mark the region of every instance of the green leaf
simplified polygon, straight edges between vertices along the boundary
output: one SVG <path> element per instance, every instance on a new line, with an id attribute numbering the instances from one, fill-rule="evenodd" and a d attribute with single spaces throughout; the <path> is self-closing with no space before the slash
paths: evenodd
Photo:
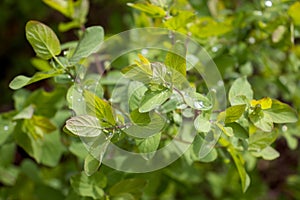
<path id="1" fill-rule="evenodd" d="M 126 179 L 119 182 L 111 187 L 109 191 L 109 194 L 113 196 L 117 196 L 121 194 L 128 193 L 130 193 L 134 195 L 135 196 L 140 196 L 144 188 L 147 184 L 147 181 L 143 179 L 133 178 L 131 179 Z"/>
<path id="2" fill-rule="evenodd" d="M 143 3 L 137 3 L 135 4 L 131 3 L 127 3 L 127 5 L 143 12 L 144 12 L 152 17 L 163 17 L 167 14 L 166 13 L 161 7 L 151 4 L 147 2 Z"/>
<path id="3" fill-rule="evenodd" d="M 226 123 L 231 123 L 236 121 L 242 116 L 245 111 L 246 105 L 244 104 L 240 104 L 242 105 L 238 105 L 232 106 L 228 108 L 223 112 L 220 113 L 218 117 L 218 119 L 219 121 L 225 117 L 225 123 L 228 124 Z"/>
<path id="4" fill-rule="evenodd" d="M 196 14 L 190 11 L 180 11 L 177 15 L 170 18 L 164 22 L 165 27 L 171 30 L 180 30 L 181 28 L 185 28 L 190 21 L 192 20 L 195 15 Z"/>
<path id="5" fill-rule="evenodd" d="M 38 116 L 34 115 L 32 118 L 32 120 L 36 130 L 36 132 L 39 132 L 39 135 L 46 133 L 50 133 L 54 131 L 55 129 L 56 131 L 56 126 L 50 121 L 51 120 L 43 116 Z"/>
<path id="6" fill-rule="evenodd" d="M 66 121 L 66 125 L 65 127 L 72 133 L 77 136 L 84 137 L 95 137 L 99 136 L 102 132 L 103 127 L 101 127 L 100 123 L 98 118 L 88 115 L 83 115 L 79 116 L 76 116 Z"/>
<path id="7" fill-rule="evenodd" d="M 145 94 L 141 101 L 139 109 L 139 112 L 143 113 L 148 112 L 154 109 L 162 104 L 172 95 L 172 90 L 171 92 L 168 88 L 164 88 L 166 89 L 154 91 L 148 90 Z"/>
<path id="8" fill-rule="evenodd" d="M 210 131 L 211 127 L 211 124 L 209 120 L 204 117 L 204 116 L 200 114 L 201 115 L 198 115 L 194 121 L 194 125 L 196 129 L 198 132 L 202 132 L 206 133 Z"/>
<path id="9" fill-rule="evenodd" d="M 151 159 L 155 154 L 155 152 L 158 148 L 160 143 L 161 137 L 161 133 L 157 133 L 157 134 L 151 136 L 144 139 L 135 139 L 137 147 L 140 153 L 142 153 L 142 156 L 147 160 Z"/>
<path id="10" fill-rule="evenodd" d="M 234 135 L 233 130 L 231 127 L 225 127 L 218 123 L 217 122 L 217 126 L 221 129 L 223 133 L 227 135 L 228 137 L 232 137 Z"/>
<path id="11" fill-rule="evenodd" d="M 31 63 L 37 70 L 42 71 L 49 71 L 53 68 L 49 63 L 48 61 L 38 58 L 34 57 L 36 58 L 32 58 L 31 61 Z"/>
<path id="12" fill-rule="evenodd" d="M 140 102 L 144 95 L 147 90 L 147 87 L 141 83 L 136 81 L 132 81 L 134 82 L 130 82 L 128 88 L 128 102 L 130 111 L 133 111 L 139 108 Z"/>
<path id="13" fill-rule="evenodd" d="M 103 100 L 97 96 L 93 93 L 86 90 L 85 89 L 84 94 L 85 100 L 87 104 L 88 109 L 90 114 L 97 117 L 100 121 L 100 124 L 103 125 L 107 125 L 112 126 L 110 125 L 115 125 L 116 123 L 111 105 L 107 102 L 104 100 Z"/>
<path id="14" fill-rule="evenodd" d="M 245 139 L 249 138 L 249 135 L 247 130 L 238 123 L 234 122 L 232 123 L 226 124 L 226 127 L 228 127 L 232 128 L 234 136 L 238 138 Z"/>
<path id="15" fill-rule="evenodd" d="M 37 72 L 34 76 L 30 78 L 31 77 L 25 77 L 27 76 L 20 75 L 16 77 L 10 82 L 9 87 L 12 89 L 16 90 L 21 88 L 32 83 L 45 79 L 57 76 L 63 73 L 63 71 L 61 70 L 50 70 L 52 71 L 44 72 Z"/>
<path id="16" fill-rule="evenodd" d="M 229 91 L 229 99 L 230 103 L 232 106 L 235 105 L 244 104 L 248 102 L 246 101 L 248 100 L 252 100 L 253 98 L 253 92 L 251 86 L 247 80 L 246 77 L 241 77 L 234 81 Z"/>
<path id="17" fill-rule="evenodd" d="M 212 102 L 205 96 L 197 92 L 188 90 L 183 92 L 184 94 L 184 100 L 186 104 L 192 108 L 196 109 L 197 110 L 208 110 L 212 108 Z"/>
<path id="18" fill-rule="evenodd" d="M 15 91 L 13 95 L 14 105 L 15 109 L 18 111 L 22 110 L 26 105 L 26 100 L 27 102 L 29 95 L 30 97 L 30 93 L 29 91 L 24 89 L 20 89 L 20 90 Z"/>
<path id="19" fill-rule="evenodd" d="M 60 44 L 60 43 L 56 35 L 52 30 L 52 29 L 42 23 L 41 23 L 37 21 L 29 21 L 26 25 L 26 37 L 29 42 L 33 48 L 38 57 L 47 60 L 61 53 Z"/>
<path id="20" fill-rule="evenodd" d="M 62 143 L 61 138 L 59 131 L 56 131 L 49 134 L 44 135 L 43 140 L 43 144 L 41 148 L 41 149 L 38 150 L 42 152 L 41 157 L 41 163 L 45 165 L 50 167 L 54 167 L 57 166 L 60 160 L 62 155 L 65 151 L 65 147 Z"/>
<path id="21" fill-rule="evenodd" d="M 273 160 L 279 157 L 280 156 L 279 152 L 275 150 L 275 149 L 270 146 L 267 146 L 267 147 L 263 149 L 259 152 L 251 152 L 252 154 L 253 155 L 257 157 L 261 157 L 266 160 Z"/>
<path id="22" fill-rule="evenodd" d="M 70 182 L 72 187 L 75 191 L 77 193 L 81 196 L 86 197 L 91 197 L 95 199 L 100 199 L 105 195 L 103 189 L 101 188 L 105 188 L 107 184 L 107 179 L 102 173 L 98 172 L 92 175 L 93 176 L 87 176 L 83 171 L 82 173 L 71 177 L 71 178 Z"/>
<path id="23" fill-rule="evenodd" d="M 273 123 L 273 121 L 270 115 L 261 110 L 259 113 L 254 113 L 254 112 L 249 115 L 249 117 L 251 121 L 255 126 L 263 131 L 267 132 L 271 132 L 274 126 Z"/>
<path id="24" fill-rule="evenodd" d="M 300 6 L 300 2 L 296 1 L 298 2 L 296 2 L 290 6 L 290 7 L 288 11 L 289 16 L 292 18 L 295 24 L 296 25 L 300 25 L 300 12 L 299 14 Z"/>
<path id="25" fill-rule="evenodd" d="M 73 1 L 59 0 L 43 0 L 43 2 L 54 9 L 58 11 L 67 17 L 69 17 L 69 18 L 73 16 L 74 9 L 73 11 L 72 7 Z"/>
<path id="26" fill-rule="evenodd" d="M 160 115 L 154 112 L 151 112 L 150 115 L 151 122 L 145 126 L 133 125 L 127 128 L 123 129 L 124 132 L 129 135 L 139 138 L 143 138 L 148 137 L 154 134 L 161 132 L 161 131 L 164 127 L 166 123 L 165 118 L 164 118 Z"/>
<path id="27" fill-rule="evenodd" d="M 166 56 L 165 61 L 166 66 L 171 68 L 177 71 L 183 75 L 184 76 L 186 76 L 186 58 L 185 60 L 186 52 L 186 48 L 184 44 L 184 43 L 177 41 L 172 48 L 170 52 L 168 52 Z M 174 53 L 175 52 L 177 53 Z"/>
<path id="28" fill-rule="evenodd" d="M 149 83 L 152 79 L 152 71 L 149 65 L 147 64 L 142 64 L 140 65 L 135 64 L 131 65 L 122 69 L 122 72 L 126 78 L 127 78 L 134 81 L 138 81 L 142 83 Z"/>
<path id="29" fill-rule="evenodd" d="M 271 118 L 274 123 L 294 123 L 298 121 L 298 117 L 296 111 L 288 105 L 277 100 L 272 100 L 272 106 L 270 109 L 264 110 L 264 113 L 267 113 Z"/>
<path id="30" fill-rule="evenodd" d="M 204 163 L 212 162 L 216 159 L 218 155 L 216 149 L 212 149 L 207 155 L 203 157 L 199 157 L 199 153 L 202 146 L 203 144 L 204 146 L 204 138 L 203 138 L 198 134 L 197 134 L 190 149 L 191 153 L 191 159 L 195 161 L 206 162 Z"/>
<path id="31" fill-rule="evenodd" d="M 2 119 L 1 114 L 0 116 L 0 132 L 1 130 L 0 137 L 0 146 L 6 141 L 13 132 L 16 125 L 17 124 L 11 121 L 12 120 Z"/>
<path id="32" fill-rule="evenodd" d="M 72 141 L 71 145 L 69 147 L 69 151 L 77 157 L 83 159 L 85 159 L 88 155 L 89 154 L 86 147 L 85 147 L 83 143 L 79 138 L 79 141 Z"/>
<path id="33" fill-rule="evenodd" d="M 101 162 L 93 156 L 90 154 L 88 154 L 85 159 L 84 162 L 84 170 L 87 175 L 90 176 L 96 172 L 99 168 L 101 164 Z"/>
<path id="34" fill-rule="evenodd" d="M 263 149 L 270 145 L 276 140 L 278 136 L 278 132 L 275 131 L 269 132 L 256 131 L 255 133 L 250 134 L 249 139 L 249 148 L 250 150 L 259 151 L 262 149 Z"/>
<path id="35" fill-rule="evenodd" d="M 32 118 L 34 111 L 34 107 L 33 105 L 29 105 L 29 106 L 25 108 L 12 118 L 14 119 L 12 120 L 23 119 L 28 119 Z"/>
<path id="36" fill-rule="evenodd" d="M 82 58 L 86 58 L 90 55 L 97 52 L 99 50 L 101 42 L 103 41 L 104 37 L 104 31 L 102 27 L 100 26 L 94 26 L 86 29 L 82 38 L 79 42 L 77 46 L 73 55 L 70 60 L 71 63 L 75 63 L 79 62 Z"/>
<path id="37" fill-rule="evenodd" d="M 16 127 L 16 131 L 14 131 L 14 138 L 16 143 L 26 151 L 26 153 L 32 157 L 39 163 L 41 162 L 42 150 L 43 141 L 39 138 L 35 139 L 32 133 L 32 132 L 35 133 L 34 126 L 33 127 L 32 123 L 26 123 L 27 119 L 21 124 L 18 124 Z"/>
<path id="38" fill-rule="evenodd" d="M 144 126 L 150 123 L 151 121 L 149 114 L 150 113 L 140 113 L 137 108 L 136 110 L 135 110 L 130 113 L 130 117 L 133 123 L 140 126 Z"/>
<path id="39" fill-rule="evenodd" d="M 244 166 L 244 161 L 242 156 L 237 152 L 236 151 L 231 145 L 228 149 L 228 151 L 233 159 L 234 162 L 236 166 L 241 180 L 242 188 L 243 192 L 247 192 L 246 191 L 250 184 L 250 178 L 247 173 Z"/>
<path id="40" fill-rule="evenodd" d="M 50 133 L 56 130 L 56 126 L 47 118 L 42 116 L 37 116 L 33 115 L 32 118 L 28 119 L 24 119 L 23 124 L 23 131 L 31 135 L 36 140 L 44 137 L 44 134 L 49 133 Z"/>
<path id="41" fill-rule="evenodd" d="M 35 108 L 35 115 L 39 115 L 44 116 L 50 118 L 54 117 L 58 109 L 61 109 L 61 106 L 64 105 L 65 101 L 64 97 L 65 93 L 65 88 L 56 87 L 53 91 L 49 92 L 48 92 L 43 89 L 38 89 L 31 93 L 31 95 L 26 98 L 26 103 L 25 101 L 24 107 L 32 104 Z"/>

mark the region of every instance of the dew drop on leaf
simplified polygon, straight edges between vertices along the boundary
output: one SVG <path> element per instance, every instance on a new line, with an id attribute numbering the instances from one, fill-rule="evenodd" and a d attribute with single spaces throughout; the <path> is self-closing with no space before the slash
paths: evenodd
<path id="1" fill-rule="evenodd" d="M 282 126 L 282 131 L 285 132 L 288 130 L 288 127 L 285 125 Z"/>

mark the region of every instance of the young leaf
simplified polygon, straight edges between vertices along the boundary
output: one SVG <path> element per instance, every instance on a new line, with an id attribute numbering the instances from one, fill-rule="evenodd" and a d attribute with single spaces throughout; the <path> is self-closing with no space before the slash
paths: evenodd
<path id="1" fill-rule="evenodd" d="M 57 76 L 63 73 L 63 71 L 61 70 L 50 70 L 52 71 L 44 72 L 37 72 L 34 76 L 30 78 L 31 77 L 25 77 L 27 76 L 20 75 L 16 77 L 10 82 L 9 87 L 12 89 L 16 90 L 21 88 L 32 83 L 45 79 Z"/>
<path id="2" fill-rule="evenodd" d="M 238 105 L 232 106 L 228 108 L 223 112 L 220 113 L 218 117 L 218 120 L 224 120 L 225 117 L 225 123 L 231 123 L 237 121 L 243 114 L 245 110 L 246 106 L 245 104 L 240 104 L 242 105 Z"/>
<path id="3" fill-rule="evenodd" d="M 251 86 L 247 80 L 246 77 L 241 77 L 234 81 L 229 91 L 229 100 L 231 104 L 232 105 L 236 105 L 248 103 L 246 99 L 251 100 L 253 99 L 253 92 Z"/>
<path id="4" fill-rule="evenodd" d="M 208 119 L 207 119 L 201 115 L 198 115 L 196 119 L 194 121 L 194 125 L 196 129 L 198 132 L 202 132 L 206 133 L 210 131 L 211 125 L 211 124 Z"/>
<path id="5" fill-rule="evenodd" d="M 294 109 L 293 109 L 288 105 L 277 100 L 272 100 L 272 106 L 271 108 L 264 111 L 264 113 L 267 113 L 271 118 L 274 123 L 293 123 L 298 121 L 297 113 L 296 113 Z"/>
<path id="6" fill-rule="evenodd" d="M 95 137 L 101 134 L 103 129 L 100 125 L 98 118 L 88 115 L 81 115 L 83 116 L 79 116 L 73 117 L 70 119 L 66 121 L 66 125 L 65 126 L 69 131 L 75 135 L 83 137 Z"/>
<path id="7" fill-rule="evenodd" d="M 172 90 L 171 92 L 168 88 L 164 88 L 166 89 L 154 91 L 148 90 L 145 94 L 145 95 L 142 99 L 140 105 L 139 112 L 143 113 L 148 112 L 159 106 L 165 102 L 172 94 Z"/>
<path id="8" fill-rule="evenodd" d="M 266 98 L 263 98 L 259 100 L 254 100 L 256 99 L 251 100 L 250 104 L 251 104 L 252 107 L 254 107 L 258 105 L 260 105 L 261 109 L 268 109 L 272 107 L 272 99 L 268 97 L 264 97 Z"/>
<path id="9" fill-rule="evenodd" d="M 163 17 L 167 14 L 166 13 L 162 8 L 155 5 L 151 4 L 147 2 L 145 3 L 138 3 L 134 4 L 132 3 L 128 3 L 127 5 L 136 9 L 142 11 L 146 13 L 152 17 Z"/>
<path id="10" fill-rule="evenodd" d="M 60 43 L 56 35 L 52 30 L 52 29 L 42 23 L 41 23 L 37 21 L 29 21 L 26 25 L 26 37 L 29 42 L 33 48 L 38 57 L 47 60 L 61 53 Z"/>
<path id="11" fill-rule="evenodd" d="M 179 72 L 184 76 L 186 76 L 186 58 L 185 60 L 186 52 L 186 48 L 182 42 L 176 42 L 173 47 L 172 50 L 172 52 L 168 52 L 166 56 L 165 61 L 166 66 L 167 66 L 178 71 Z M 174 53 L 175 52 L 177 53 Z"/>
<path id="12" fill-rule="evenodd" d="M 84 96 L 90 113 L 95 116 L 100 120 L 102 120 L 99 122 L 103 125 L 115 125 L 116 123 L 112 109 L 111 105 L 107 102 L 103 100 L 97 96 L 93 93 L 86 90 L 84 92 Z M 104 121 L 104 123 L 101 122 Z"/>
<path id="13" fill-rule="evenodd" d="M 72 2 L 74 1 L 57 0 L 43 0 L 43 2 L 54 9 L 58 11 L 67 17 L 71 18 L 73 14 L 74 10 L 72 8 L 72 4 L 70 7 L 70 2 L 74 3 Z"/>
<path id="14" fill-rule="evenodd" d="M 104 31 L 102 27 L 100 26 L 94 26 L 86 29 L 82 38 L 79 42 L 72 57 L 71 56 L 70 63 L 74 64 L 78 62 L 83 58 L 87 58 L 90 55 L 98 51 L 100 46 L 100 45 L 104 38 Z"/>

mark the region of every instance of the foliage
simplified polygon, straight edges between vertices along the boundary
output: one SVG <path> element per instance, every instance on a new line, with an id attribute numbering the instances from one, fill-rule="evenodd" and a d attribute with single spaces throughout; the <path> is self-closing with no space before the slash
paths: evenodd
<path id="1" fill-rule="evenodd" d="M 195 39 L 208 51 L 217 65 L 224 79 L 225 86 L 228 90 L 228 104 L 226 110 L 213 111 L 215 105 L 214 94 L 206 89 L 204 81 L 186 63 L 186 58 L 178 55 L 187 54 L 182 40 L 169 45 L 171 51 L 165 55 L 151 55 L 135 54 L 133 63 L 131 58 L 111 63 L 101 78 L 87 73 L 87 69 L 96 63 L 94 53 L 98 51 L 104 39 L 104 29 L 99 26 L 85 27 L 89 5 L 87 0 L 70 1 L 44 0 L 46 4 L 60 12 L 72 21 L 58 25 L 61 32 L 76 28 L 79 40 L 61 44 L 53 30 L 43 23 L 36 21 L 29 21 L 26 26 L 26 37 L 37 56 L 40 71 L 30 77 L 21 75 L 14 78 L 9 85 L 11 89 L 17 90 L 14 94 L 14 110 L 0 115 L 0 130 L 4 130 L 0 137 L 0 181 L 5 186 L 0 189 L 0 199 L 141 199 L 204 199 L 211 197 L 218 199 L 243 199 L 247 194 L 247 199 L 263 198 L 266 188 L 254 186 L 261 181 L 253 169 L 259 159 L 272 160 L 280 156 L 273 143 L 280 137 L 285 137 L 291 149 L 296 149 L 299 126 L 297 113 L 294 108 L 300 108 L 299 83 L 299 70 L 300 48 L 296 41 L 299 36 L 300 26 L 298 7 L 300 2 L 288 2 L 274 1 L 271 6 L 265 1 L 238 4 L 234 1 L 211 1 L 205 6 L 199 1 L 171 1 L 165 0 L 134 3 L 127 4 L 138 11 L 133 13 L 135 27 L 156 26 L 183 33 Z M 158 171 L 141 174 L 123 173 L 100 164 L 110 141 L 124 149 L 142 154 L 145 160 L 151 159 L 157 149 L 163 148 L 174 138 L 183 120 L 192 116 L 196 136 L 191 146 L 183 156 L 171 165 Z M 39 88 L 32 92 L 22 88 L 30 84 L 53 77 L 53 90 L 49 92 Z M 216 145 L 208 154 L 202 155 L 201 146 L 217 135 L 221 135 Z M 126 115 L 119 110 L 127 105 L 120 99 L 113 99 L 113 92 L 118 89 L 120 97 L 131 94 Z M 16 165 L 13 156 L 20 147 L 29 156 Z M 88 152 L 80 140 L 92 141 L 95 150 Z M 289 177 L 289 183 L 293 188 L 299 181 L 297 177 Z M 117 82 L 120 77 L 125 77 L 128 81 L 120 87 Z M 152 135 L 147 138 L 138 138 L 138 132 Z M 140 85 L 138 90 L 130 90 L 130 84 Z M 201 187 L 206 192 L 196 191 L 192 187 Z M 299 198 L 299 193 L 293 192 L 290 197 Z M 82 110 L 82 102 L 86 102 L 86 112 Z M 164 120 L 170 122 L 165 127 Z M 77 116 L 72 116 L 71 109 Z M 166 118 L 161 117 L 162 112 Z"/>

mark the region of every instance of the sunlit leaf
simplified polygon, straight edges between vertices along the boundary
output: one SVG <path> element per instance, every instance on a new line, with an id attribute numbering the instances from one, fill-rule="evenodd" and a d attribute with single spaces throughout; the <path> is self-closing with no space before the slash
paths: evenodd
<path id="1" fill-rule="evenodd" d="M 79 62 L 82 58 L 86 58 L 90 55 L 98 51 L 99 50 L 101 42 L 103 41 L 104 37 L 104 31 L 102 27 L 100 26 L 94 26 L 87 28 L 84 33 L 75 50 L 75 51 L 70 60 L 71 63 L 75 63 Z"/>
<path id="2" fill-rule="evenodd" d="M 281 102 L 277 100 L 272 100 L 272 106 L 271 108 L 264 111 L 264 113 L 267 113 L 271 118 L 274 123 L 293 123 L 298 121 L 298 117 L 296 111 L 287 104 Z"/>
<path id="3" fill-rule="evenodd" d="M 26 37 L 29 42 L 33 48 L 38 57 L 47 60 L 59 54 L 60 54 L 61 50 L 60 47 L 60 43 L 56 35 L 52 30 L 52 29 L 42 23 L 41 23 L 37 21 L 29 21 L 26 25 Z"/>
<path id="4" fill-rule="evenodd" d="M 101 127 L 100 123 L 98 118 L 88 115 L 82 115 L 80 116 L 76 116 L 66 121 L 66 125 L 65 127 L 76 136 L 89 137 L 95 137 L 101 134 L 102 132 L 103 127 Z"/>
<path id="5" fill-rule="evenodd" d="M 85 89 L 84 94 L 85 100 L 87 104 L 88 109 L 90 114 L 95 116 L 99 119 L 100 123 L 105 122 L 103 123 L 109 125 L 113 125 L 116 123 L 111 105 L 106 101 L 100 98 L 93 93 L 86 90 Z"/>
<path id="6" fill-rule="evenodd" d="M 251 86 L 247 80 L 246 77 L 242 77 L 237 79 L 236 79 L 233 83 L 229 91 L 229 100 L 231 104 L 232 105 L 236 105 L 243 104 L 247 103 L 247 100 L 252 100 L 253 98 L 253 92 Z"/>
<path id="7" fill-rule="evenodd" d="M 148 112 L 161 105 L 170 97 L 172 93 L 169 89 L 166 88 L 162 90 L 154 91 L 148 90 L 145 94 L 141 101 L 140 105 L 139 110 L 141 113 Z"/>
<path id="8" fill-rule="evenodd" d="M 163 17 L 167 14 L 166 13 L 161 7 L 151 4 L 147 2 L 143 3 L 138 3 L 134 4 L 132 3 L 127 3 L 127 5 L 141 11 L 146 13 L 152 17 Z"/>
<path id="9" fill-rule="evenodd" d="M 57 76 L 63 73 L 63 71 L 61 70 L 50 70 L 52 71 L 44 72 L 38 72 L 32 77 L 28 77 L 21 75 L 20 75 L 16 77 L 10 82 L 9 87 L 12 89 L 16 90 L 21 88 L 32 83 L 45 79 Z"/>

